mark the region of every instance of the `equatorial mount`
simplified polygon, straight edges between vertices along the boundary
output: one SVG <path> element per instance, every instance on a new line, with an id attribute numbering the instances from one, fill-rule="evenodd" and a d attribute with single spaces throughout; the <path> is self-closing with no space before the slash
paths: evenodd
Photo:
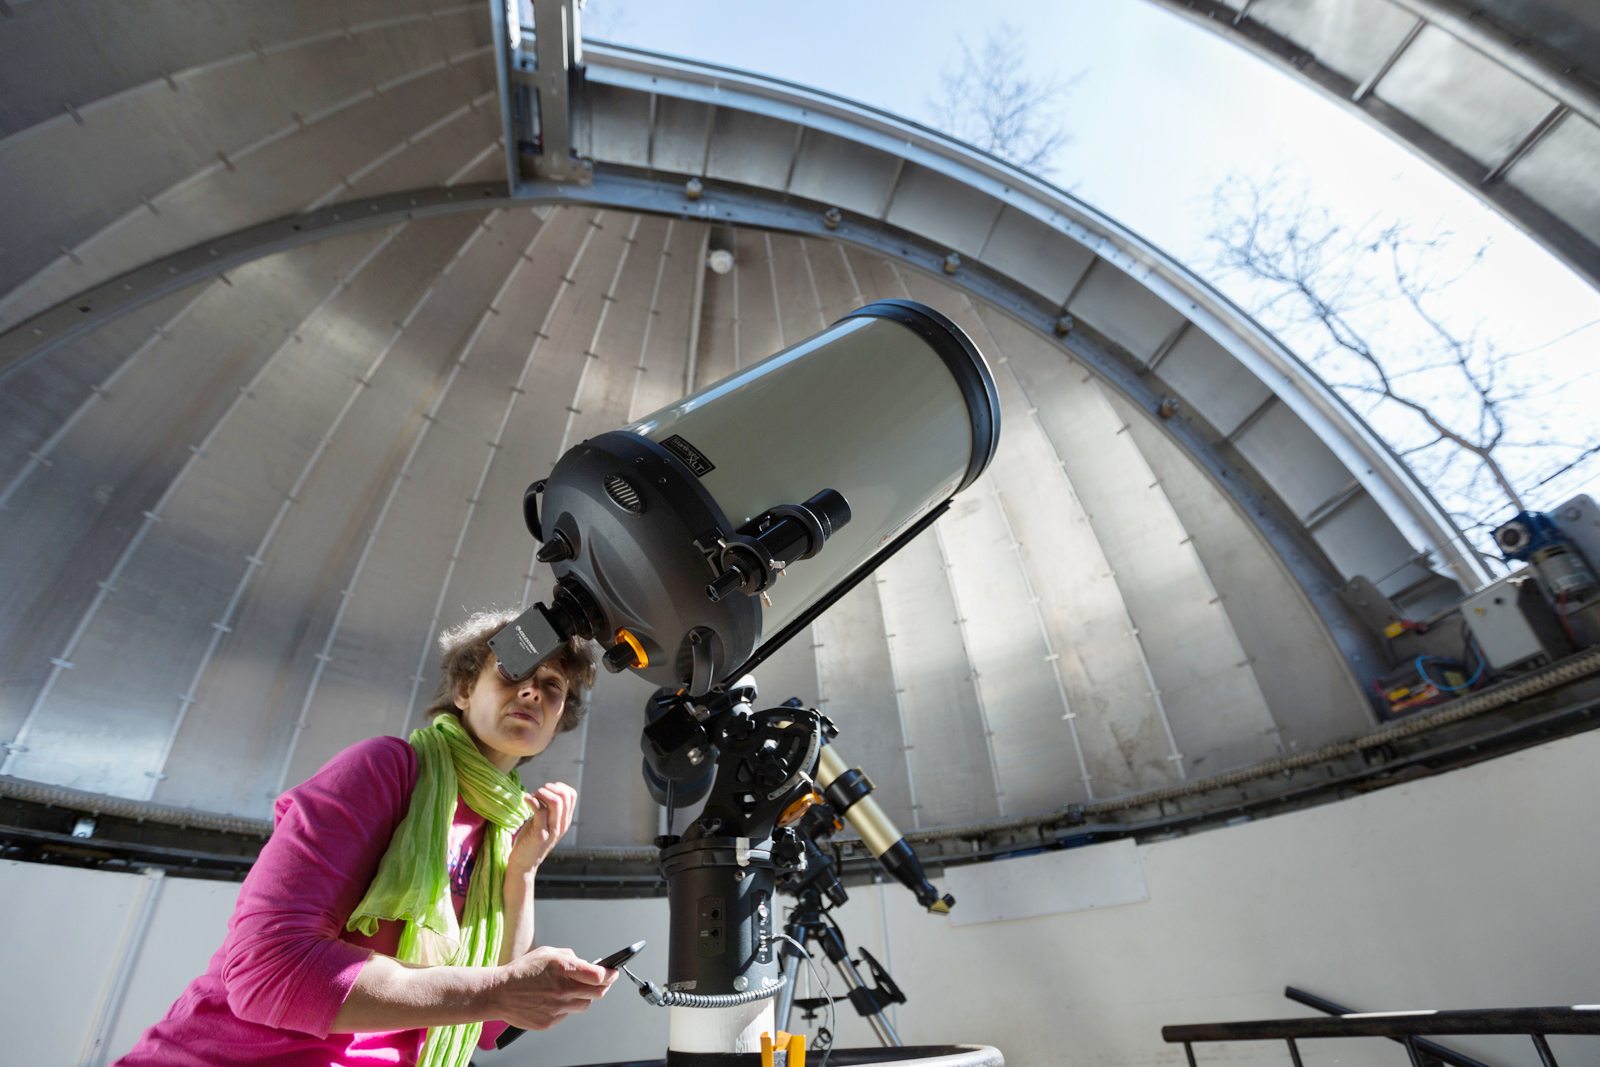
<path id="1" fill-rule="evenodd" d="M 871 986 L 863 978 L 830 911 L 849 899 L 834 865 L 818 844 L 849 823 L 892 875 L 908 887 L 930 911 L 947 912 L 955 899 L 934 889 L 909 845 L 872 797 L 873 785 L 864 772 L 847 764 L 831 743 L 840 733 L 829 719 L 797 700 L 757 712 L 755 679 L 748 677 L 695 698 L 683 690 L 659 689 L 647 705 L 642 742 L 645 778 L 653 796 L 667 807 L 669 831 L 673 806 L 706 797 L 702 811 L 681 834 L 659 837 L 661 870 L 668 883 L 670 922 L 668 979 L 664 986 L 639 981 L 645 999 L 679 1008 L 737 1009 L 772 996 L 777 1020 L 787 1021 L 802 955 L 819 945 L 846 983 L 846 996 L 888 1046 L 902 1043 L 882 1010 L 905 997 L 881 965 L 863 950 L 860 958 L 872 976 Z M 795 895 L 797 902 L 783 931 L 776 930 L 779 889 Z"/>

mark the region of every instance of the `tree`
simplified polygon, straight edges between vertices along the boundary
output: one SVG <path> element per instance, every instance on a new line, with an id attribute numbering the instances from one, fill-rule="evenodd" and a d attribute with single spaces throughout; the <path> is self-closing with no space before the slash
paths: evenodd
<path id="1" fill-rule="evenodd" d="M 1486 248 L 1465 249 L 1455 234 L 1404 221 L 1372 220 L 1356 226 L 1339 220 L 1277 174 L 1262 182 L 1235 174 L 1213 193 L 1212 267 L 1251 291 L 1254 313 L 1308 356 L 1308 361 L 1406 459 L 1461 527 L 1495 557 L 1487 533 L 1519 510 L 1553 504 L 1600 468 L 1600 434 L 1581 413 L 1562 410 L 1560 392 L 1571 376 L 1531 358 L 1555 341 L 1519 352 L 1508 350 L 1481 317 L 1467 322 L 1451 292 L 1482 261 Z"/>
<path id="2" fill-rule="evenodd" d="M 1055 77 L 1038 80 L 1025 75 L 1027 52 L 1020 29 L 1003 22 L 990 32 L 981 53 L 976 56 L 964 41 L 961 45 L 963 58 L 959 67 L 942 70 L 938 94 L 928 101 L 936 125 L 956 137 L 1031 172 L 1047 176 L 1053 169 L 1048 160 L 1070 141 L 1061 112 L 1066 95 L 1082 76 L 1082 72 L 1066 80 Z"/>

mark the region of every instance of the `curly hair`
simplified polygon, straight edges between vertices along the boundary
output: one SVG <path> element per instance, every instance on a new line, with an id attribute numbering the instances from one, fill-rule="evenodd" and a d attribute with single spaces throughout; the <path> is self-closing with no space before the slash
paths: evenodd
<path id="1" fill-rule="evenodd" d="M 462 623 L 439 634 L 441 680 L 432 703 L 424 715 L 429 722 L 438 714 L 460 714 L 454 700 L 460 690 L 475 683 L 493 654 L 487 642 L 521 614 L 515 610 L 486 610 L 473 613 Z M 597 658 L 591 642 L 574 636 L 547 663 L 564 677 L 567 693 L 558 730 L 564 732 L 577 729 L 588 711 L 588 697 L 596 678 Z"/>

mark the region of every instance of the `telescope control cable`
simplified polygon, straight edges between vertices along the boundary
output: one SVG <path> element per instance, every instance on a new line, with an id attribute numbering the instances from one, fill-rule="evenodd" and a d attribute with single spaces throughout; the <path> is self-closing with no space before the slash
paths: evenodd
<path id="1" fill-rule="evenodd" d="M 773 997 L 782 989 L 787 979 L 782 976 L 755 989 L 733 994 L 703 995 L 666 990 L 656 983 L 638 977 L 628 967 L 622 966 L 621 971 L 638 985 L 641 997 L 655 1006 L 697 1008 L 725 1008 L 738 1006 Z"/>

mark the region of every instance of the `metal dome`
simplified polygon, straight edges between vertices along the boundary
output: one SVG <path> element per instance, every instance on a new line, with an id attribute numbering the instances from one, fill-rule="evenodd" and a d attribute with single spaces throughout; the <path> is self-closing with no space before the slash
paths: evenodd
<path id="1" fill-rule="evenodd" d="M 265 819 L 275 795 L 356 739 L 412 729 L 432 689 L 434 635 L 476 607 L 525 605 L 549 584 L 520 517 L 521 492 L 571 444 L 629 421 L 882 297 L 911 297 L 936 307 L 968 331 L 995 368 L 1006 429 L 992 467 L 936 526 L 763 668 L 762 696 L 819 702 L 844 730 L 840 744 L 871 773 L 886 809 L 907 828 L 971 823 L 1169 785 L 1357 732 L 1374 721 L 1365 690 L 1382 654 L 1336 593 L 1358 574 L 1401 602 L 1424 606 L 1483 580 L 1477 557 L 1407 469 L 1325 386 L 1238 309 L 1158 250 L 1064 192 L 917 125 L 805 88 L 685 61 L 591 44 L 574 143 L 595 166 L 591 183 L 508 180 L 499 73 L 488 7 L 339 2 L 265 7 L 171 2 L 122 34 L 92 21 L 100 5 L 19 5 L 6 29 L 7 55 L 59 56 L 70 36 L 116 62 L 9 66 L 5 125 L 0 172 L 15 209 L 0 220 L 0 727 L 9 778 L 238 820 Z M 523 772 L 581 788 L 575 845 L 642 846 L 657 833 L 657 812 L 639 775 L 638 727 L 649 686 L 622 675 L 601 679 L 589 719 Z M 732 253 L 729 273 L 706 270 L 710 250 Z"/>
<path id="2" fill-rule="evenodd" d="M 1154 0 L 1165 7 L 1221 35 L 1320 90 L 1410 148 L 1523 229 L 1592 284 L 1600 284 L 1600 66 L 1600 10 L 1580 0 L 1218 0 Z"/>

